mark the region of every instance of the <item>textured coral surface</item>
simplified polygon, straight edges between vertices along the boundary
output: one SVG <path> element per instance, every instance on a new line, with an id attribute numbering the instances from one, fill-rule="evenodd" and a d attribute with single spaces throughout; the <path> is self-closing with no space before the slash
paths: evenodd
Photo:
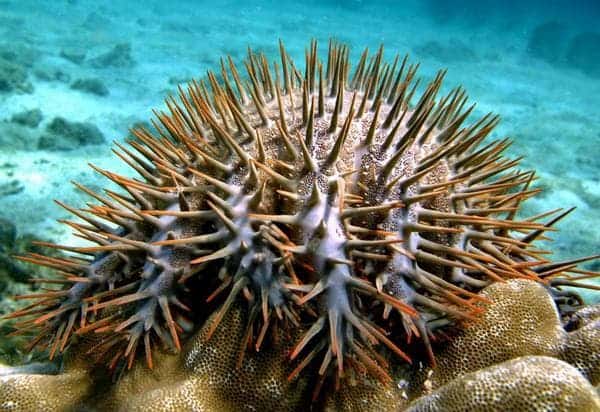
<path id="1" fill-rule="evenodd" d="M 562 328 L 556 310 L 544 288 L 529 281 L 511 281 L 486 287 L 483 294 L 491 299 L 484 318 L 459 334 L 449 347 L 436 352 L 437 366 L 420 370 L 395 368 L 394 383 L 387 385 L 374 381 L 366 381 L 341 387 L 339 391 L 327 393 L 321 405 L 311 403 L 309 378 L 290 383 L 286 378 L 289 367 L 286 357 L 288 342 L 248 355 L 244 367 L 237 368 L 237 344 L 244 330 L 243 310 L 236 306 L 223 318 L 224 327 L 219 329 L 211 341 L 206 342 L 207 325 L 193 337 L 180 355 L 156 354 L 156 366 L 152 371 L 140 362 L 115 385 L 92 380 L 93 372 L 76 363 L 60 375 L 21 374 L 4 377 L 0 386 L 1 409 L 19 411 L 84 409 L 95 410 L 124 410 L 167 411 L 188 410 L 213 411 L 264 410 L 290 411 L 315 409 L 332 411 L 425 410 L 528 410 L 589 411 L 600 410 L 600 400 L 593 385 L 598 385 L 598 320 L 593 318 L 583 322 L 575 331 L 567 332 Z M 589 342 L 582 351 L 576 343 L 582 341 Z M 549 343 L 538 347 L 532 343 L 545 341 Z M 494 329 L 494 323 L 500 321 L 499 329 Z M 535 307 L 534 315 L 528 314 Z"/>
<path id="2" fill-rule="evenodd" d="M 371 56 L 365 50 L 355 68 L 350 67 L 348 47 L 331 42 L 325 63 L 320 61 L 315 41 L 307 48 L 304 73 L 299 71 L 280 43 L 281 61 L 270 63 L 264 55 L 249 51 L 242 76 L 230 58 L 222 60 L 221 71 L 180 90 L 178 98 L 167 99 L 168 113 L 157 113 L 151 129 L 135 129 L 128 147 L 120 145 L 116 153 L 139 174 L 132 179 L 93 167 L 123 189 L 102 194 L 77 185 L 99 203 L 82 210 L 62 205 L 79 219 L 67 223 L 92 246 L 45 245 L 64 252 L 62 258 L 31 254 L 20 259 L 57 269 L 58 277 L 44 282 L 58 287 L 19 297 L 33 302 L 9 317 L 17 319 L 18 333 L 33 333 L 30 347 L 47 352 L 50 359 L 64 354 L 68 372 L 57 376 L 9 375 L 0 389 L 10 404 L 37 408 L 76 405 L 106 409 L 297 410 L 307 407 L 358 410 L 399 409 L 418 396 L 436 390 L 421 402 L 436 408 L 431 396 L 458 405 L 513 402 L 524 407 L 553 407 L 563 393 L 574 401 L 559 406 L 567 410 L 597 402 L 590 382 L 597 384 L 597 323 L 591 310 L 581 313 L 581 298 L 563 286 L 583 287 L 582 279 L 596 275 L 576 265 L 594 257 L 554 263 L 534 243 L 572 210 L 557 210 L 525 219 L 517 215 L 521 203 L 538 192 L 531 186 L 536 174 L 518 169 L 519 160 L 504 159 L 502 153 L 511 142 L 486 140 L 499 118 L 490 114 L 465 126 L 472 109 L 460 87 L 438 98 L 445 70 L 420 90 L 415 66 L 398 56 L 386 64 L 382 48 Z M 556 394 L 538 400 L 524 399 L 518 388 L 527 378 L 528 367 L 552 371 L 530 385 Z M 483 385 L 471 394 L 457 394 L 475 378 Z M 478 394 L 488 387 L 498 395 L 489 399 Z M 36 389 L 45 378 L 52 390 Z M 530 355 L 553 356 L 569 364 Z M 64 382 L 75 382 L 60 396 Z"/>

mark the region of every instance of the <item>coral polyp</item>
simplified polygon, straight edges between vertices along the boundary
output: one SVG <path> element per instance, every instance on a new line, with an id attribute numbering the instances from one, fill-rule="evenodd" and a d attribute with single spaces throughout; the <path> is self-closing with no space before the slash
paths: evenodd
<path id="1" fill-rule="evenodd" d="M 64 350 L 79 336 L 94 337 L 91 352 L 113 368 L 130 366 L 141 356 L 152 369 L 154 345 L 180 350 L 192 323 L 201 326 L 211 315 L 207 338 L 208 342 L 230 309 L 241 304 L 245 309 L 246 328 L 239 346 L 239 366 L 247 350 L 259 351 L 283 332 L 298 339 L 288 355 L 294 367 L 288 378 L 292 380 L 309 368 L 317 377 L 317 390 L 329 376 L 336 381 L 370 375 L 389 384 L 388 357 L 392 355 L 409 362 L 422 355 L 435 362 L 431 340 L 448 331 L 477 321 L 487 299 L 477 293 L 492 283 L 515 279 L 531 279 L 546 286 L 565 315 L 582 304 L 575 293 L 560 289 L 564 286 L 585 286 L 570 278 L 594 275 L 575 266 L 586 259 L 552 263 L 534 243 L 570 210 L 519 219 L 520 204 L 538 191 L 531 187 L 535 172 L 518 169 L 519 160 L 502 157 L 511 141 L 487 139 L 500 119 L 490 113 L 467 125 L 473 107 L 460 87 L 439 98 L 444 70 L 420 91 L 416 65 L 398 56 L 390 63 L 385 62 L 382 47 L 372 56 L 365 50 L 355 68 L 351 67 L 348 47 L 331 41 L 326 62 L 320 61 L 314 40 L 306 51 L 305 68 L 301 73 L 280 43 L 280 61 L 270 64 L 265 55 L 249 51 L 242 76 L 231 59 L 221 60 L 221 70 L 191 84 L 166 102 L 167 112 L 157 112 L 150 128 L 133 129 L 129 146 L 118 144 L 117 155 L 140 175 L 133 178 L 94 168 L 124 190 L 99 194 L 80 184 L 76 186 L 99 202 L 82 210 L 63 205 L 80 220 L 66 222 L 92 246 L 45 245 L 64 251 L 65 257 L 25 256 L 21 259 L 57 269 L 63 287 L 22 297 L 34 302 L 14 314 L 20 331 L 36 331 L 30 346 L 47 350 L 51 359 Z"/>

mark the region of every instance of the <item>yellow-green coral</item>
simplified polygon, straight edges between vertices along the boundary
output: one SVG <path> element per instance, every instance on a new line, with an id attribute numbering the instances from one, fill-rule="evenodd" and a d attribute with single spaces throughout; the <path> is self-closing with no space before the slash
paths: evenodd
<path id="1" fill-rule="evenodd" d="M 238 307 L 229 312 L 224 321 L 224 327 L 218 329 L 209 341 L 207 335 L 208 327 L 203 328 L 190 342 L 181 356 L 176 357 L 165 355 L 165 359 L 157 359 L 158 371 L 150 372 L 145 365 L 138 365 L 131 373 L 127 373 L 120 384 L 115 386 L 111 399 L 104 404 L 107 409 L 140 410 L 149 404 L 156 405 L 157 410 L 170 410 L 195 409 L 212 411 L 227 410 L 235 410 L 242 405 L 248 410 L 264 411 L 269 410 L 287 411 L 300 410 L 310 396 L 307 392 L 307 383 L 305 379 L 289 382 L 286 376 L 292 371 L 287 356 L 291 346 L 290 338 L 282 335 L 278 337 L 280 344 L 275 348 L 247 353 L 242 364 L 238 365 L 245 322 L 243 311 Z M 136 393 L 137 397 L 132 397 L 132 393 Z M 167 367 L 161 367 L 166 362 Z"/>
<path id="2" fill-rule="evenodd" d="M 437 367 L 425 373 L 434 388 L 445 384 L 463 374 L 479 370 L 517 357 L 529 355 L 542 355 L 555 357 L 570 363 L 579 368 L 594 385 L 598 384 L 598 370 L 600 366 L 600 329 L 597 321 L 590 321 L 568 334 L 562 326 L 554 302 L 544 286 L 523 280 L 514 280 L 507 283 L 496 283 L 485 289 L 482 293 L 491 303 L 477 322 L 454 337 L 436 352 Z"/>
<path id="3" fill-rule="evenodd" d="M 429 395 L 422 398 L 410 405 L 406 412 L 442 411 L 446 412 L 465 411 L 479 412 L 496 411 L 511 411 L 532 412 L 544 410 L 559 411 L 600 411 L 600 400 L 594 388 L 577 369 L 555 358 L 539 356 L 526 356 L 514 359 L 463 375 L 451 381 Z"/>
<path id="4" fill-rule="evenodd" d="M 374 381 L 349 384 L 329 393 L 316 409 L 358 411 L 399 410 L 423 411 L 450 410 L 539 410 L 544 408 L 561 411 L 600 410 L 600 401 L 588 377 L 596 376 L 598 367 L 598 325 L 584 313 L 581 327 L 569 333 L 562 328 L 556 309 L 544 287 L 532 281 L 515 280 L 490 286 L 481 293 L 490 300 L 483 318 L 468 327 L 437 354 L 438 364 L 434 369 L 424 368 L 416 376 L 407 368 L 395 368 L 394 383 L 386 386 Z M 156 367 L 152 371 L 140 363 L 113 385 L 98 383 L 97 374 L 80 367 L 69 368 L 63 375 L 20 375 L 5 377 L 0 386 L 0 399 L 14 410 L 23 411 L 68 409 L 73 407 L 94 408 L 101 410 L 143 410 L 147 412 L 190 410 L 211 411 L 275 410 L 280 411 L 302 411 L 311 407 L 311 388 L 306 379 L 291 383 L 286 379 L 290 366 L 286 358 L 289 350 L 289 340 L 281 340 L 279 346 L 257 353 L 248 353 L 241 369 L 236 366 L 239 340 L 244 328 L 243 311 L 237 308 L 228 313 L 217 333 L 210 342 L 206 341 L 207 325 L 198 333 L 180 355 L 156 354 Z M 581 350 L 584 341 L 594 345 L 585 350 Z"/>
<path id="5" fill-rule="evenodd" d="M 91 379 L 86 369 L 73 369 L 65 373 L 57 375 L 17 374 L 10 374 L 0 377 L 0 411 L 66 411 L 79 407 L 81 401 L 87 397 L 92 391 Z"/>

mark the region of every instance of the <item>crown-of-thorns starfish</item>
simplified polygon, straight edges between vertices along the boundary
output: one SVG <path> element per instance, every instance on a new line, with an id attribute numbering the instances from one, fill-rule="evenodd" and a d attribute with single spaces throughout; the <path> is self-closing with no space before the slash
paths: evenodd
<path id="1" fill-rule="evenodd" d="M 206 80 L 194 81 L 165 102 L 169 112 L 155 112 L 154 130 L 135 129 L 128 147 L 118 144 L 115 153 L 140 175 L 133 179 L 91 166 L 125 190 L 101 195 L 81 185 L 75 185 L 100 203 L 81 210 L 58 203 L 82 220 L 64 222 L 95 246 L 81 247 L 43 244 L 66 252 L 64 258 L 31 254 L 20 259 L 57 269 L 62 278 L 37 281 L 62 284 L 62 288 L 19 297 L 35 301 L 8 317 L 21 319 L 18 332 L 37 332 L 29 347 L 47 349 L 50 359 L 67 348 L 74 335 L 92 334 L 102 337 L 92 350 L 114 366 L 133 363 L 139 345 L 143 345 L 148 367 L 153 367 L 152 346 L 157 343 L 179 350 L 189 304 L 202 295 L 215 312 L 208 336 L 215 331 L 225 313 L 237 300 L 247 304 L 247 328 L 240 349 L 240 365 L 247 347 L 259 350 L 269 338 L 269 327 L 302 328 L 303 334 L 289 356 L 295 363 L 290 380 L 310 365 L 319 374 L 318 388 L 327 376 L 344 377 L 370 373 L 382 381 L 390 381 L 385 359 L 389 351 L 411 362 L 403 347 L 415 335 L 434 362 L 430 341 L 437 331 L 478 316 L 477 292 L 490 283 L 513 278 L 535 279 L 546 284 L 563 312 L 581 303 L 574 293 L 561 290 L 562 286 L 584 286 L 577 280 L 597 275 L 575 266 L 594 257 L 554 263 L 532 244 L 571 210 L 556 210 L 523 220 L 515 218 L 522 202 L 539 191 L 530 187 L 535 173 L 518 169 L 519 160 L 505 159 L 501 154 L 510 144 L 508 139 L 483 143 L 499 120 L 490 113 L 469 126 L 462 125 L 473 109 L 460 87 L 437 99 L 445 71 L 440 71 L 414 102 L 419 82 L 415 80 L 417 66 L 397 56 L 390 65 L 384 61 L 382 47 L 371 57 L 366 49 L 355 68 L 351 70 L 348 47 L 330 41 L 326 64 L 320 62 L 314 40 L 305 54 L 305 71 L 300 73 L 280 42 L 280 62 L 270 65 L 265 55 L 248 51 L 243 77 L 230 58 L 221 61 L 220 74 L 209 72 Z"/>

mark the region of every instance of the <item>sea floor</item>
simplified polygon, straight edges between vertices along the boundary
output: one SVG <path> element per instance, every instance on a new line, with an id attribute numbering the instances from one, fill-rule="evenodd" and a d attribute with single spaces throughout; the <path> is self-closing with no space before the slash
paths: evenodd
<path id="1" fill-rule="evenodd" d="M 218 70 L 219 58 L 229 54 L 237 63 L 243 60 L 248 46 L 276 57 L 279 38 L 284 41 L 290 55 L 302 66 L 304 61 L 304 50 L 311 38 L 316 38 L 325 53 L 329 37 L 350 44 L 353 58 L 367 45 L 374 52 L 382 42 L 391 61 L 396 53 L 409 53 L 413 61 L 421 61 L 420 76 L 429 80 L 439 68 L 448 68 L 445 91 L 461 83 L 477 105 L 473 118 L 492 111 L 503 118 L 493 137 L 513 137 L 514 143 L 508 152 L 513 158 L 524 154 L 523 169 L 536 168 L 543 193 L 526 203 L 525 214 L 534 215 L 555 208 L 578 207 L 569 217 L 557 225 L 561 232 L 550 234 L 555 239 L 550 246 L 558 260 L 600 252 L 600 75 L 594 63 L 585 61 L 599 52 L 593 36 L 578 49 L 572 42 L 578 35 L 593 32 L 599 13 L 585 2 L 561 2 L 572 7 L 565 11 L 559 2 L 541 2 L 510 9 L 493 9 L 495 2 L 456 2 L 456 8 L 440 1 L 388 2 L 347 1 L 263 2 L 239 1 L 207 2 L 122 2 L 0 0 L 0 218 L 13 222 L 19 234 L 30 234 L 62 243 L 75 242 L 68 227 L 55 221 L 69 215 L 51 199 L 82 207 L 87 199 L 69 183 L 74 180 L 100 191 L 106 181 L 89 167 L 88 163 L 120 173 L 131 173 L 111 151 L 112 141 L 124 141 L 132 124 L 149 121 L 153 108 L 164 108 L 163 99 L 191 78 L 203 77 L 208 69 Z"/>

